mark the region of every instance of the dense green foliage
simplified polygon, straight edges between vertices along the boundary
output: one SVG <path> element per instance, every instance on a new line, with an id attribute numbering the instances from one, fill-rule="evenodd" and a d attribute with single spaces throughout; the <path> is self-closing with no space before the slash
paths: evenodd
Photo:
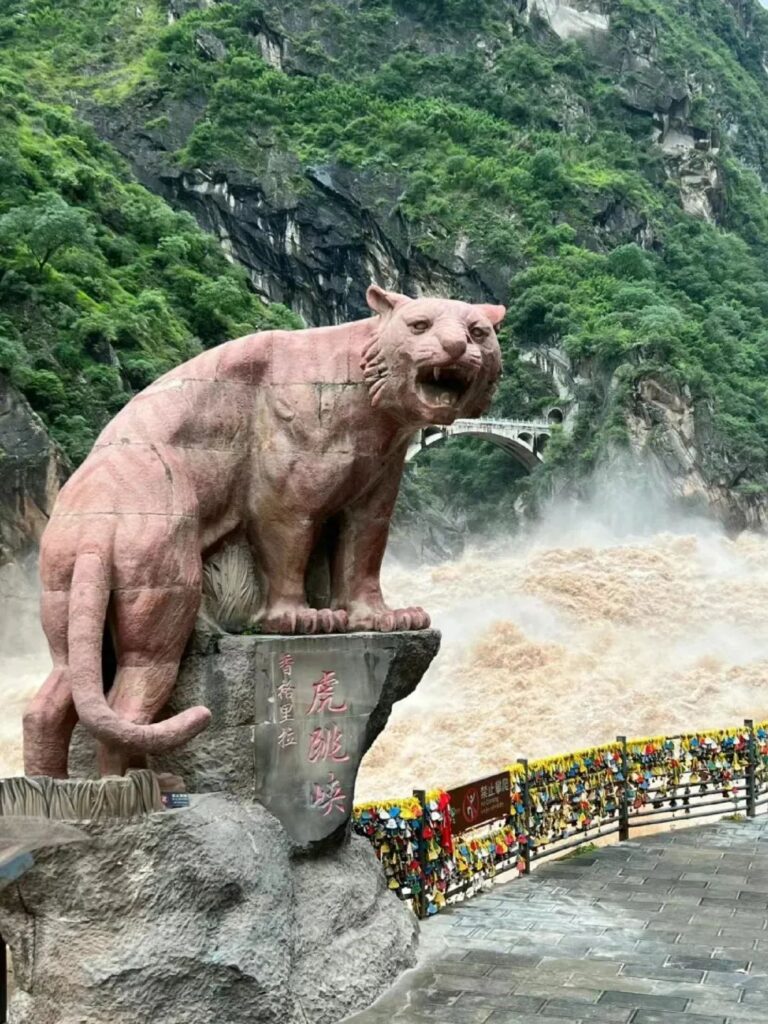
<path id="1" fill-rule="evenodd" d="M 653 376 L 710 408 L 727 476 L 761 486 L 766 478 L 768 439 L 768 82 L 768 16 L 749 0 L 608 0 L 611 32 L 594 45 L 558 39 L 537 16 L 523 17 L 513 0 L 298 0 L 218 3 L 189 11 L 169 26 L 165 2 L 11 0 L 0 23 L 6 66 L 3 139 L 11 170 L 0 178 L 0 239 L 7 313 L 0 358 L 76 455 L 82 451 L 93 425 L 170 362 L 266 316 L 239 276 L 189 223 L 127 181 L 113 157 L 60 103 L 77 96 L 113 110 L 142 111 L 147 132 L 163 135 L 180 103 L 201 112 L 173 156 L 179 167 L 242 168 L 257 175 L 275 150 L 294 154 L 298 168 L 330 161 L 365 169 L 396 187 L 415 245 L 441 260 L 463 245 L 467 258 L 508 289 L 510 312 L 504 337 L 507 374 L 496 411 L 516 415 L 537 414 L 551 399 L 550 385 L 515 356 L 519 349 L 557 347 L 590 384 L 580 396 L 581 421 L 552 444 L 549 473 L 579 475 L 625 436 L 623 410 L 640 378 Z M 499 514 L 510 511 L 517 473 L 495 449 L 471 457 L 468 446 L 453 443 L 424 457 L 418 487 L 447 502 L 478 495 Z M 684 179 L 698 174 L 711 183 L 708 195 L 717 223 L 699 219 L 683 208 Z M 663 116 L 698 144 L 684 154 L 665 154 L 657 142 Z M 265 26 L 289 41 L 281 62 L 264 60 Z M 119 354 L 119 369 L 100 358 L 109 345 Z M 43 238 L 54 229 L 64 238 L 51 249 Z M 24 80 L 46 104 L 23 97 Z"/>
<path id="2" fill-rule="evenodd" d="M 164 202 L 130 181 L 119 159 L 66 107 L 34 101 L 25 90 L 23 79 L 7 71 L 0 73 L 0 367 L 24 393 L 75 462 L 84 457 L 100 429 L 134 392 L 203 347 L 252 330 L 260 324 L 295 325 L 300 322 L 278 306 L 267 309 L 249 290 L 244 273 L 228 264 L 215 241 L 199 230 L 190 217 L 173 212 Z"/>

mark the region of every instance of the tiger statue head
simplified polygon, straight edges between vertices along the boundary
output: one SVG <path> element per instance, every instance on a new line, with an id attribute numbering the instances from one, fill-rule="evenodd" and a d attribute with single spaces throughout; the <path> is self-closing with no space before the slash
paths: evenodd
<path id="1" fill-rule="evenodd" d="M 371 285 L 367 291 L 367 303 L 379 316 L 374 337 L 362 353 L 361 366 L 373 407 L 388 413 L 404 424 L 416 428 L 432 425 L 449 425 L 457 419 L 478 417 L 488 409 L 496 385 L 501 375 L 501 354 L 496 332 L 505 315 L 505 307 L 499 305 L 473 304 L 442 298 L 412 298 Z"/>

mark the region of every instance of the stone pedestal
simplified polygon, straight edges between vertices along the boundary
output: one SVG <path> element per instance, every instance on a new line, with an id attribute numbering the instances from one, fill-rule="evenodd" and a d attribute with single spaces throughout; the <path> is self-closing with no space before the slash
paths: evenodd
<path id="1" fill-rule="evenodd" d="M 0 932 L 12 950 L 15 988 L 11 1003 L 10 1024 L 226 1024 L 330 1024 L 371 1003 L 415 958 L 416 916 L 390 892 L 368 841 L 356 836 L 329 852 L 301 855 L 276 818 L 259 805 L 219 794 L 193 796 L 190 808 L 156 813 L 127 821 L 111 820 L 79 824 L 91 841 L 35 853 L 36 864 L 14 884 L 0 890 Z"/>
<path id="2" fill-rule="evenodd" d="M 182 777 L 190 793 L 226 792 L 245 800 L 257 800 L 275 815 L 298 845 L 307 845 L 343 837 L 351 810 L 359 762 L 384 727 L 394 703 L 413 691 L 439 648 L 440 634 L 433 630 L 407 632 L 304 636 L 210 636 L 196 634 L 184 659 L 172 699 L 161 718 L 202 703 L 212 711 L 212 722 L 206 731 L 178 750 L 150 759 L 149 767 L 159 773 L 169 772 Z M 93 743 L 79 731 L 74 741 L 70 761 L 71 775 L 92 774 L 95 765 Z"/>
<path id="3" fill-rule="evenodd" d="M 151 763 L 153 770 L 181 775 L 190 794 L 190 807 L 147 814 L 133 819 L 79 822 L 91 842 L 36 854 L 36 864 L 15 884 L 0 892 L 0 933 L 12 949 L 15 983 L 11 1024 L 209 1024 L 331 1024 L 371 1003 L 415 958 L 417 920 L 412 908 L 391 893 L 369 841 L 348 835 L 357 765 L 384 726 L 395 702 L 413 691 L 439 647 L 439 633 L 427 632 L 292 637 L 195 635 L 189 647 L 166 716 L 202 702 L 213 712 L 210 729 L 182 748 Z M 94 774 L 94 742 L 79 728 L 71 750 L 71 774 Z"/>
<path id="4" fill-rule="evenodd" d="M 36 854 L 36 864 L 17 883 L 0 892 L 0 932 L 12 949 L 16 986 L 11 1013 L 11 1024 L 214 1024 L 330 1024 L 371 1003 L 413 961 L 418 924 L 411 908 L 391 893 L 370 844 L 347 829 L 359 761 L 385 725 L 394 702 L 412 693 L 439 647 L 438 632 L 332 636 L 194 636 L 166 715 L 199 703 L 213 711 L 209 729 L 186 746 L 149 764 L 156 771 L 181 775 L 191 796 L 191 807 L 145 814 L 136 818 L 78 823 L 91 842 Z M 95 750 L 91 739 L 79 729 L 71 749 L 71 774 L 93 774 Z"/>

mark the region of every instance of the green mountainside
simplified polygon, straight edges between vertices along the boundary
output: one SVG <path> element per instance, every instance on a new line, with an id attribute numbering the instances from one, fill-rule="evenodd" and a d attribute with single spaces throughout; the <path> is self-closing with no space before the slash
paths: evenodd
<path id="1" fill-rule="evenodd" d="M 215 241 L 200 230 L 189 215 L 175 212 L 165 203 L 131 180 L 122 160 L 64 105 L 37 101 L 25 87 L 24 76 L 4 67 L 0 75 L 0 202 L 5 213 L 0 218 L 0 366 L 28 399 L 75 463 L 85 457 L 101 427 L 132 395 L 160 374 L 209 345 L 261 325 L 300 323 L 286 309 L 268 308 L 248 289 L 245 273 L 229 264 Z"/>
<path id="2" fill-rule="evenodd" d="M 509 517 L 521 492 L 531 499 L 584 476 L 610 452 L 629 446 L 650 451 L 693 491 L 736 525 L 759 522 L 768 504 L 768 14 L 752 0 L 514 0 L 301 0 L 219 3 L 206 1 L 6 0 L 0 18 L 0 364 L 75 460 L 83 456 L 101 425 L 137 388 L 199 348 L 263 325 L 321 322 L 362 314 L 366 277 L 406 290 L 421 287 L 510 305 L 502 340 L 507 372 L 494 407 L 498 415 L 534 416 L 557 401 L 567 410 L 566 427 L 552 438 L 545 467 L 528 480 L 504 452 L 459 439 L 424 455 L 405 486 L 404 505 L 414 513 L 429 507 Z"/>

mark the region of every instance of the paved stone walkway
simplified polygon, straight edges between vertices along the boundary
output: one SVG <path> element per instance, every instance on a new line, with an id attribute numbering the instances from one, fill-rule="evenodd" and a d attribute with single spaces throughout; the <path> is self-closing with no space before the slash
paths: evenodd
<path id="1" fill-rule="evenodd" d="M 766 1024 L 768 1020 L 768 820 L 724 822 L 628 842 L 543 866 L 528 878 L 510 882 L 424 923 L 421 965 L 409 972 L 368 1010 L 349 1018 L 350 1024 L 382 1024 L 390 1020 L 412 1024 L 562 1024 L 566 1021 L 614 1024 Z"/>

